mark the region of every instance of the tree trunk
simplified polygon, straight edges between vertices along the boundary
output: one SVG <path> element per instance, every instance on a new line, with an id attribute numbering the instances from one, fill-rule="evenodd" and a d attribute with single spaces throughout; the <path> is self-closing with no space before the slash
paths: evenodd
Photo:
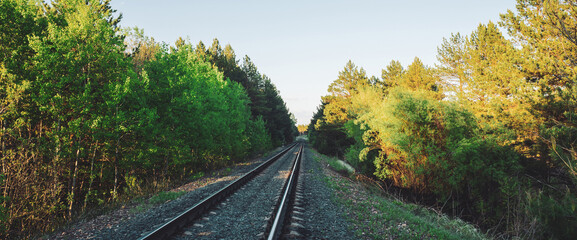
<path id="1" fill-rule="evenodd" d="M 0 120 L 0 125 L 2 129 L 2 131 L 0 135 L 1 148 L 0 159 L 2 159 L 2 173 L 6 173 L 6 167 L 4 153 L 5 155 L 5 143 L 4 136 L 5 132 L 4 121 Z M 4 196 L 6 192 L 6 187 L 4 190 Z"/>
<path id="2" fill-rule="evenodd" d="M 58 178 L 59 176 L 58 171 L 59 167 L 58 165 L 60 160 L 59 155 L 60 157 L 61 142 L 59 137 L 60 133 L 61 125 L 60 127 L 61 121 L 59 118 L 57 122 L 56 137 L 56 143 L 54 160 L 53 165 L 54 180 L 53 185 L 54 183 L 54 190 L 52 191 L 58 191 L 58 182 L 59 182 Z"/>
<path id="3" fill-rule="evenodd" d="M 120 138 L 117 138 L 116 147 L 115 146 L 114 169 L 114 180 L 113 195 L 113 199 L 115 200 L 117 199 L 118 181 L 118 173 L 119 155 L 119 146 Z"/>
<path id="4" fill-rule="evenodd" d="M 95 157 L 96 151 L 98 147 L 98 141 L 97 141 L 94 148 L 93 155 L 91 159 L 90 171 L 89 180 L 89 184 L 87 193 L 84 200 L 83 207 L 83 211 L 87 210 L 86 209 L 87 203 L 91 194 L 92 187 L 93 181 L 95 177 L 93 172 L 94 166 Z"/>
<path id="5" fill-rule="evenodd" d="M 113 200 L 116 200 L 117 198 L 117 194 L 118 178 L 118 168 L 116 164 L 115 163 L 114 170 L 114 178 L 113 195 Z"/>
<path id="6" fill-rule="evenodd" d="M 78 166 L 80 150 L 80 143 L 78 143 L 75 161 L 74 165 L 74 169 L 72 179 L 72 183 L 70 192 L 69 205 L 69 217 L 72 217 L 73 210 L 74 204 L 74 200 L 76 188 L 77 175 L 78 171 Z"/>

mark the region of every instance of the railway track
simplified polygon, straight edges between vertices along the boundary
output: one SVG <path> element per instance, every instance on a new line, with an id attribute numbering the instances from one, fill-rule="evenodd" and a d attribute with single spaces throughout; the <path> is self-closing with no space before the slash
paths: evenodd
<path id="1" fill-rule="evenodd" d="M 284 236 L 298 236 L 295 231 L 290 230 L 295 228 L 294 224 L 290 224 L 289 212 L 293 210 L 293 204 L 298 186 L 298 176 L 302 154 L 303 144 L 293 144 L 243 176 L 162 225 L 154 230 L 145 234 L 140 239 L 144 240 L 155 239 L 197 239 L 201 238 L 214 239 L 226 238 L 245 239 L 278 239 Z"/>

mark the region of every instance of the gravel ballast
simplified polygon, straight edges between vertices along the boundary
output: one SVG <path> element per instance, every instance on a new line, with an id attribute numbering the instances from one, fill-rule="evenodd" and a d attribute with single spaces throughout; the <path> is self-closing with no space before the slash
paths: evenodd
<path id="1" fill-rule="evenodd" d="M 294 158 L 296 149 L 274 163 L 245 186 L 238 190 L 235 194 L 190 227 L 180 232 L 174 239 L 257 239 L 264 230 L 266 218 L 270 216 L 272 208 L 289 173 L 290 164 Z M 211 178 L 211 183 L 207 183 L 201 187 L 194 187 L 178 199 L 170 201 L 140 213 L 135 213 L 129 209 L 120 209 L 104 216 L 99 217 L 88 222 L 78 223 L 64 231 L 52 235 L 47 239 L 137 239 L 173 218 L 257 166 L 273 154 L 264 158 L 258 159 L 246 164 L 238 165 L 230 171 L 230 175 L 222 177 Z M 301 181 L 300 193 L 303 197 L 299 204 L 298 224 L 300 224 L 297 237 L 303 239 L 355 239 L 354 234 L 344 217 L 343 208 L 334 202 L 332 189 L 327 185 L 323 166 L 313 159 L 313 153 L 306 147 L 302 159 L 300 182 Z M 177 189 L 188 189 L 187 185 L 199 185 L 198 180 Z"/>
<path id="2" fill-rule="evenodd" d="M 263 157 L 244 163 L 237 164 L 228 170 L 222 170 L 219 172 L 228 172 L 227 176 L 209 176 L 193 181 L 173 190 L 175 191 L 186 191 L 186 193 L 178 199 L 155 206 L 143 212 L 136 210 L 140 205 L 134 204 L 130 204 L 126 206 L 90 220 L 81 221 L 71 225 L 65 229 L 43 237 L 40 239 L 101 239 L 105 240 L 114 239 L 137 239 L 145 233 L 163 224 L 217 191 L 251 170 L 272 156 L 281 151 L 281 147 Z"/>
<path id="3" fill-rule="evenodd" d="M 275 205 L 283 185 L 288 177 L 298 149 L 294 148 L 288 152 L 257 176 L 228 198 L 215 209 L 211 210 L 205 217 L 196 221 L 193 225 L 186 228 L 173 239 L 183 240 L 186 239 L 258 239 L 260 234 L 264 231 L 267 217 L 271 216 L 271 210 Z"/>
<path id="4" fill-rule="evenodd" d="M 304 199 L 301 204 L 303 209 L 302 213 L 299 217 L 303 219 L 302 225 L 303 229 L 299 231 L 301 238 L 308 239 L 356 239 L 354 233 L 350 228 L 343 214 L 345 210 L 341 206 L 336 204 L 332 199 L 334 195 L 332 190 L 326 185 L 324 171 L 320 163 L 314 160 L 308 147 L 306 147 L 304 152 L 300 180 L 303 181 L 303 188 L 302 192 Z"/>

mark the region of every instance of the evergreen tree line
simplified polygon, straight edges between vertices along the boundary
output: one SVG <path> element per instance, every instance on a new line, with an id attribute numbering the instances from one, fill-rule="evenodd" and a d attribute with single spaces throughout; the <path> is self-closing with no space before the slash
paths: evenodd
<path id="1" fill-rule="evenodd" d="M 173 47 L 145 36 L 140 29 L 120 29 L 120 18 L 110 6 L 109 0 L 57 0 L 47 4 L 39 1 L 3 0 L 0 5 L 0 156 L 2 167 L 0 175 L 0 238 L 8 238 L 52 230 L 59 224 L 95 207 L 137 195 L 165 189 L 171 183 L 182 181 L 202 171 L 224 166 L 269 149 L 293 141 L 297 132 L 294 119 L 271 80 L 260 72 L 247 56 L 241 65 L 229 44 L 222 50 L 217 40 L 207 50 L 201 43 L 196 47 L 180 38 Z"/>
<path id="2" fill-rule="evenodd" d="M 417 57 L 406 69 L 397 61 L 392 61 L 383 69 L 381 77 L 368 77 L 365 71 L 349 61 L 329 88 L 329 95 L 324 97 L 308 127 L 308 135 L 314 147 L 321 152 L 343 158 L 361 172 L 375 177 L 392 186 L 433 198 L 436 208 L 474 222 L 495 235 L 505 237 L 570 239 L 577 235 L 576 153 L 577 131 L 577 1 L 543 1 L 517 0 L 517 11 L 504 13 L 498 23 L 481 24 L 469 35 L 453 34 L 438 47 L 438 66 L 426 67 Z"/>

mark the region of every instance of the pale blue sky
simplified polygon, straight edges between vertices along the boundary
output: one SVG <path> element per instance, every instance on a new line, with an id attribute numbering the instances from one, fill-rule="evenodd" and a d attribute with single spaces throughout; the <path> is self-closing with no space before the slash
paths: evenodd
<path id="1" fill-rule="evenodd" d="M 515 8 L 515 0 L 440 0 L 434 1 L 366 0 L 294 1 L 235 0 L 169 0 L 165 1 L 151 0 L 112 0 L 112 7 L 123 14 L 121 25 L 125 27 L 137 26 L 145 30 L 145 34 L 172 45 L 178 37 L 188 37 L 193 44 L 202 41 L 209 46 L 214 38 L 218 38 L 222 46 L 230 43 L 240 61 L 245 54 L 249 56 L 261 72 L 269 76 L 277 87 L 291 112 L 295 114 L 299 124 L 308 124 L 320 101 L 320 97 L 327 94 L 328 85 L 335 80 L 349 59 L 366 70 L 368 75 L 380 76 L 383 68 L 392 60 L 398 60 L 406 67 L 415 57 L 419 57 L 426 65 L 435 66 L 437 48 L 442 42 L 442 38 L 458 32 L 468 35 L 481 23 L 499 20 L 499 14 Z"/>

